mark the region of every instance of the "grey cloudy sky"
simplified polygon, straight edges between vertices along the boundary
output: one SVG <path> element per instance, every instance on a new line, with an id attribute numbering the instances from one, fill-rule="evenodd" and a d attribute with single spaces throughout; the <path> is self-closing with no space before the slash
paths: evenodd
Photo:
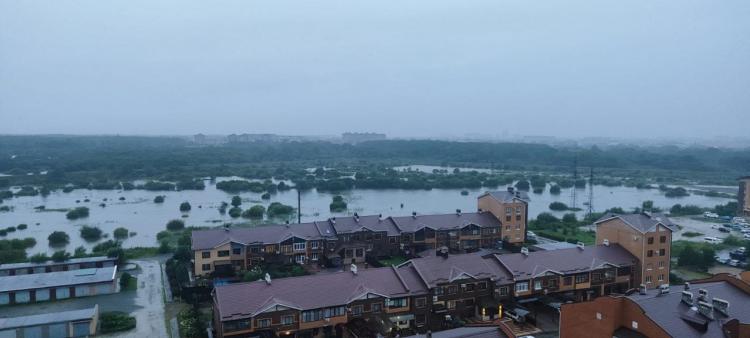
<path id="1" fill-rule="evenodd" d="M 147 134 L 237 133 L 337 134 L 343 131 L 377 131 L 403 137 L 520 134 L 565 136 L 672 137 L 729 135 L 748 136 L 750 111 L 750 0 L 598 1 L 564 0 L 314 0 L 296 1 L 280 0 L 202 1 L 183 0 L 73 1 L 34 1 L 0 0 L 0 133 Z"/>

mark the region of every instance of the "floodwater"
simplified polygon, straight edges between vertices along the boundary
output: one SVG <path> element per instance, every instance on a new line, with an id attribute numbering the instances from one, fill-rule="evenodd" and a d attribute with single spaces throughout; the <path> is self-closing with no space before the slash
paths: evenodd
<path id="1" fill-rule="evenodd" d="M 219 226 L 225 223 L 249 223 L 243 218 L 234 219 L 218 212 L 221 202 L 229 202 L 234 194 L 217 190 L 214 183 L 207 180 L 205 191 L 159 191 L 75 190 L 69 193 L 57 191 L 47 196 L 20 197 L 4 201 L 3 205 L 11 206 L 14 210 L 0 213 L 0 228 L 17 225 L 23 223 L 28 224 L 28 229 L 9 233 L 6 238 L 36 237 L 38 243 L 28 253 L 46 252 L 50 253 L 61 248 L 49 248 L 47 238 L 52 231 L 66 231 L 70 237 L 70 243 L 63 248 L 71 252 L 77 246 L 93 247 L 97 242 L 87 242 L 80 237 L 79 228 L 84 225 L 97 226 L 110 236 L 116 227 L 124 227 L 137 234 L 123 242 L 124 247 L 157 246 L 156 233 L 165 229 L 165 224 L 172 219 L 183 219 L 188 226 Z M 362 214 L 378 214 L 398 216 L 409 215 L 414 211 L 422 214 L 435 213 L 453 213 L 457 209 L 468 211 L 476 210 L 476 197 L 488 189 L 483 189 L 381 190 L 363 189 L 341 193 L 349 205 L 349 211 L 342 213 L 330 213 L 329 204 L 335 194 L 313 190 L 301 193 L 302 221 L 320 220 L 332 216 L 349 214 L 355 212 Z M 695 195 L 679 198 L 668 198 L 656 189 L 644 190 L 628 187 L 594 186 L 594 210 L 598 211 L 613 207 L 633 208 L 641 205 L 643 200 L 653 200 L 656 207 L 668 208 L 677 203 L 709 207 L 725 203 L 731 199 Z M 542 212 L 548 211 L 548 205 L 555 200 L 571 205 L 571 189 L 563 189 L 560 195 L 551 195 L 548 186 L 542 194 L 530 193 L 530 216 L 534 217 Z M 270 200 L 261 200 L 260 193 L 241 193 L 243 210 L 255 204 L 267 205 L 275 201 L 297 207 L 297 190 L 290 190 L 273 194 Z M 38 211 L 33 208 L 43 205 L 48 209 L 66 209 L 84 205 L 90 209 L 90 217 L 76 220 L 67 220 L 63 211 Z M 585 215 L 588 189 L 577 189 L 578 206 L 585 209 L 577 213 L 581 216 Z M 192 211 L 185 213 L 179 212 L 179 204 L 187 200 L 192 206 Z M 157 204 L 152 201 L 156 195 L 166 195 L 164 204 Z M 285 222 L 285 220 L 265 220 L 264 222 Z M 469 195 L 461 195 L 461 190 L 468 190 Z M 296 215 L 291 215 L 291 223 L 296 222 Z M 217 182 L 232 178 L 217 178 Z M 560 216 L 565 212 L 551 212 Z M 107 207 L 100 207 L 99 203 L 105 203 Z"/>

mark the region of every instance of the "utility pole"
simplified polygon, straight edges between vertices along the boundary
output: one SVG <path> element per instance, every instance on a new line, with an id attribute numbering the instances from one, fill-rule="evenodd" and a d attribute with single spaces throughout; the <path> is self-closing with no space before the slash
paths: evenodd
<path id="1" fill-rule="evenodd" d="M 594 194 L 593 190 L 594 182 L 594 172 L 593 167 L 590 167 L 589 183 L 588 210 L 588 215 L 586 216 L 590 217 L 594 212 Z"/>
<path id="2" fill-rule="evenodd" d="M 577 164 L 577 155 L 575 155 L 573 167 L 573 186 L 571 192 L 571 203 L 570 208 L 576 209 L 577 199 L 577 191 L 576 193 L 577 188 L 576 184 L 578 179 Z"/>
<path id="3" fill-rule="evenodd" d="M 301 224 L 301 194 L 299 189 L 297 189 L 297 193 L 298 207 L 298 224 Z"/>

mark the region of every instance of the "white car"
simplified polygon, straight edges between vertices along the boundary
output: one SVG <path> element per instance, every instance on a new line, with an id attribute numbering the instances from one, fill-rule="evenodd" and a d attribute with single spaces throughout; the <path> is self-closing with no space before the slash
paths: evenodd
<path id="1" fill-rule="evenodd" d="M 527 231 L 527 236 L 532 239 L 536 238 L 537 236 L 534 232 L 530 231 Z"/>
<path id="2" fill-rule="evenodd" d="M 731 266 L 735 267 L 739 266 L 740 262 L 737 260 L 734 259 L 730 260 L 728 264 Z"/>
<path id="3" fill-rule="evenodd" d="M 750 233 L 750 229 L 746 228 L 742 229 L 739 231 L 744 234 L 746 234 Z"/>
<path id="4" fill-rule="evenodd" d="M 750 233 L 745 233 L 743 236 L 744 239 L 750 239 Z"/>
<path id="5" fill-rule="evenodd" d="M 712 237 L 708 236 L 710 237 L 704 237 L 704 241 L 713 244 L 717 244 L 721 243 L 721 239 L 720 239 L 716 237 Z"/>
<path id="6" fill-rule="evenodd" d="M 707 218 L 719 218 L 719 215 L 715 213 L 709 212 L 704 212 L 703 216 Z"/>

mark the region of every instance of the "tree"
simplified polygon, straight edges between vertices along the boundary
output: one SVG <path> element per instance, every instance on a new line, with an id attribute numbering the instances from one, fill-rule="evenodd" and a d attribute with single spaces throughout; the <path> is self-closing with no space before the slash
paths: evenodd
<path id="1" fill-rule="evenodd" d="M 159 204 L 164 203 L 165 199 L 165 196 L 161 195 L 159 195 L 154 198 L 153 202 Z"/>
<path id="2" fill-rule="evenodd" d="M 222 215 L 226 214 L 228 206 L 228 203 L 222 201 L 218 209 L 219 213 Z"/>
<path id="3" fill-rule="evenodd" d="M 69 260 L 72 256 L 67 252 L 63 250 L 61 250 L 59 251 L 54 252 L 51 258 L 54 262 L 63 262 Z"/>
<path id="4" fill-rule="evenodd" d="M 281 204 L 283 203 L 276 202 L 272 202 L 269 206 L 267 210 L 269 217 L 288 215 L 292 213 L 294 209 L 292 206 Z"/>
<path id="5" fill-rule="evenodd" d="M 543 212 L 538 215 L 536 219 L 536 222 L 542 224 L 548 224 L 559 223 L 560 221 L 558 218 L 551 214 L 547 212 Z"/>
<path id="6" fill-rule="evenodd" d="M 77 207 L 67 212 L 66 217 L 67 219 L 72 220 L 88 217 L 89 215 L 89 209 L 86 207 Z"/>
<path id="7" fill-rule="evenodd" d="M 531 190 L 530 189 L 530 184 L 528 180 L 519 180 L 515 185 L 515 186 L 518 190 L 525 191 Z"/>
<path id="8" fill-rule="evenodd" d="M 129 237 L 129 231 L 127 228 L 121 227 L 117 227 L 113 232 L 113 237 L 116 239 L 125 239 Z"/>
<path id="9" fill-rule="evenodd" d="M 233 196 L 231 201 L 231 205 L 235 207 L 239 207 L 242 203 L 240 196 Z"/>
<path id="10" fill-rule="evenodd" d="M 550 203 L 549 208 L 551 210 L 559 211 L 563 211 L 568 210 L 568 206 L 565 203 L 556 201 L 557 202 L 554 202 Z"/>
<path id="11" fill-rule="evenodd" d="M 185 228 L 185 225 L 183 221 L 178 219 L 173 219 L 168 222 L 166 226 L 167 230 L 174 231 L 176 231 L 181 230 Z"/>
<path id="12" fill-rule="evenodd" d="M 28 225 L 26 224 L 19 224 L 16 228 L 19 230 L 23 230 L 27 229 Z"/>
<path id="13" fill-rule="evenodd" d="M 81 237 L 88 241 L 96 241 L 100 239 L 101 239 L 102 234 L 102 230 L 101 229 L 97 227 L 84 226 L 80 229 L 80 233 Z"/>
<path id="14" fill-rule="evenodd" d="M 60 231 L 53 231 L 48 237 L 49 244 L 52 246 L 59 246 L 64 245 L 69 243 L 69 236 L 67 233 Z"/>
<path id="15" fill-rule="evenodd" d="M 335 195 L 337 196 L 333 196 L 332 201 L 329 206 L 329 210 L 332 212 L 341 212 L 346 210 L 348 206 L 341 195 Z"/>
<path id="16" fill-rule="evenodd" d="M 35 263 L 43 263 L 48 261 L 50 259 L 49 258 L 46 253 L 38 253 L 33 255 L 29 258 L 30 262 Z"/>
<path id="17" fill-rule="evenodd" d="M 180 205 L 179 210 L 182 212 L 187 212 L 191 210 L 191 206 L 189 202 L 182 202 Z"/>
<path id="18" fill-rule="evenodd" d="M 567 213 L 563 216 L 562 221 L 563 223 L 568 224 L 576 224 L 578 221 L 576 216 L 575 213 Z"/>
<path id="19" fill-rule="evenodd" d="M 650 200 L 647 200 L 642 202 L 642 209 L 646 211 L 652 210 L 654 205 L 654 202 Z"/>
<path id="20" fill-rule="evenodd" d="M 86 248 L 82 246 L 78 246 L 80 247 L 76 247 L 74 251 L 73 257 L 77 258 L 81 258 L 86 256 L 87 255 L 86 250 Z"/>
<path id="21" fill-rule="evenodd" d="M 559 185 L 555 184 L 550 187 L 550 193 L 554 195 L 559 195 L 561 192 L 561 188 Z"/>
<path id="22" fill-rule="evenodd" d="M 267 192 L 261 195 L 261 199 L 265 200 L 269 200 L 271 198 L 271 194 Z"/>
<path id="23" fill-rule="evenodd" d="M 160 245 L 158 249 L 158 252 L 161 254 L 171 253 L 172 249 L 167 240 L 162 240 L 161 242 L 160 240 Z"/>
<path id="24" fill-rule="evenodd" d="M 264 206 L 260 205 L 255 205 L 250 208 L 246 210 L 242 213 L 242 217 L 247 218 L 251 218 L 255 219 L 262 218 L 266 210 Z"/>
<path id="25" fill-rule="evenodd" d="M 233 207 L 229 209 L 228 214 L 233 218 L 237 218 L 241 216 L 242 214 L 242 209 L 238 207 Z"/>
<path id="26" fill-rule="evenodd" d="M 132 279 L 133 279 L 132 275 L 127 272 L 125 272 L 121 275 L 119 283 L 121 292 L 123 290 L 124 290 L 128 289 L 129 283 L 130 285 Z"/>

